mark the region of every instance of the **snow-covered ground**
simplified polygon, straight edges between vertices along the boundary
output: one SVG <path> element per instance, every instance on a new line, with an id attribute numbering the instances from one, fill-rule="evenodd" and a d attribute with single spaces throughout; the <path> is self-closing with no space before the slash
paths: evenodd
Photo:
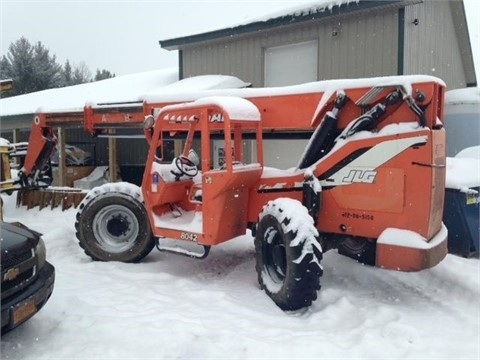
<path id="1" fill-rule="evenodd" d="M 15 207 L 15 196 L 3 196 L 5 221 L 19 221 L 44 234 L 48 259 L 56 267 L 56 282 L 52 298 L 37 315 L 1 339 L 1 359 L 174 359 L 210 358 L 239 359 L 263 358 L 308 359 L 480 359 L 480 261 L 475 258 L 466 259 L 450 254 L 436 267 L 416 273 L 402 273 L 365 266 L 332 252 L 326 253 L 323 261 L 324 273 L 318 299 L 308 310 L 291 313 L 282 312 L 259 287 L 255 274 L 253 239 L 247 235 L 214 248 L 204 261 L 154 251 L 140 264 L 92 262 L 77 244 L 74 231 L 75 210 L 26 209 Z"/>

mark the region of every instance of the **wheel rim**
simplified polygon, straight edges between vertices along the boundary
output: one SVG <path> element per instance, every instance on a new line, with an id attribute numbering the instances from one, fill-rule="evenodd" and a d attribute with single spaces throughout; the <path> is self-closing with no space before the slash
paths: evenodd
<path id="1" fill-rule="evenodd" d="M 102 249 L 108 252 L 115 253 L 119 253 L 129 249 L 133 246 L 139 233 L 139 224 L 133 212 L 124 206 L 116 205 L 110 205 L 101 209 L 96 215 L 93 221 L 93 233 L 97 242 Z"/>
<path id="2" fill-rule="evenodd" d="M 265 267 L 271 279 L 277 283 L 282 283 L 285 279 L 287 269 L 286 252 L 285 245 L 283 241 L 282 233 L 277 229 L 272 226 L 265 231 L 264 236 L 263 250 Z"/>

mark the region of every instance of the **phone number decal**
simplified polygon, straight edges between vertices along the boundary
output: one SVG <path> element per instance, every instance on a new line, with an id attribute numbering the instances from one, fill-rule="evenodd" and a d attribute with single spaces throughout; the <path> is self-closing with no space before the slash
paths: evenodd
<path id="1" fill-rule="evenodd" d="M 342 217 L 349 219 L 362 220 L 374 221 L 374 216 L 370 214 L 361 213 L 343 212 L 342 215 Z"/>

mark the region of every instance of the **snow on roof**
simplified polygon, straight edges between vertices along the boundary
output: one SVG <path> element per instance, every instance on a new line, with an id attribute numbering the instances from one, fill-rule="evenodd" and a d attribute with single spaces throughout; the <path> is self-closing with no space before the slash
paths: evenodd
<path id="1" fill-rule="evenodd" d="M 351 3 L 359 3 L 361 0 L 319 0 L 315 1 L 305 2 L 300 2 L 295 5 L 282 10 L 270 13 L 268 15 L 256 18 L 251 18 L 244 22 L 235 26 L 245 25 L 250 23 L 259 22 L 264 22 L 275 19 L 288 16 L 300 17 L 301 16 L 306 16 L 318 13 L 322 13 L 328 11 L 332 12 L 333 8 L 336 6 L 340 7 L 343 5 L 347 5 Z"/>
<path id="2" fill-rule="evenodd" d="M 151 96 L 167 94 L 170 95 L 179 94 L 191 91 L 219 90 L 237 88 L 244 88 L 252 85 L 243 81 L 234 76 L 220 75 L 202 75 L 184 79 L 156 89 L 144 94 L 145 99 Z"/>
<path id="3" fill-rule="evenodd" d="M 333 13 L 335 7 L 339 8 L 352 3 L 357 4 L 364 0 L 321 0 L 311 1 L 301 1 L 294 5 L 287 5 L 282 9 L 263 16 L 255 17 L 249 17 L 243 21 L 222 29 L 217 28 L 194 34 L 188 33 L 177 38 L 159 41 L 162 47 L 168 49 L 178 49 L 177 45 L 179 45 L 176 40 L 190 38 L 189 42 L 192 38 L 201 37 L 205 35 L 211 34 L 214 38 L 218 36 L 224 36 L 225 32 L 234 32 L 238 29 L 243 29 L 247 28 L 252 24 L 258 25 L 263 23 L 268 26 L 269 23 L 275 26 L 281 26 L 277 21 L 285 18 L 288 23 L 300 20 L 304 17 L 313 16 L 318 14 L 327 15 Z"/>
<path id="4" fill-rule="evenodd" d="M 250 85 L 233 76 L 219 75 L 209 75 L 194 77 L 178 81 L 178 69 L 166 69 L 123 76 L 96 82 L 61 88 L 51 89 L 29 94 L 17 96 L 0 100 L 0 116 L 27 114 L 32 114 L 36 112 L 81 111 L 86 103 L 113 103 L 137 101 L 146 101 L 150 103 L 179 103 L 189 101 L 194 101 L 200 98 L 215 96 L 233 96 L 245 98 L 260 96 L 270 96 L 320 92 L 324 92 L 328 97 L 335 92 L 350 88 L 399 85 L 404 87 L 407 93 L 411 93 L 412 83 L 435 82 L 445 85 L 443 81 L 436 77 L 424 75 L 392 76 L 358 79 L 345 79 L 321 81 L 297 85 L 272 88 L 244 88 Z"/>
<path id="5" fill-rule="evenodd" d="M 86 104 L 115 103 L 138 101 L 142 101 L 148 96 L 161 96 L 161 94 L 168 94 L 174 96 L 179 93 L 217 89 L 239 88 L 251 85 L 233 76 L 221 75 L 206 75 L 189 78 L 178 81 L 178 69 L 164 69 L 154 71 L 132 74 L 100 81 L 68 87 L 51 89 L 4 99 L 0 99 L 0 116 L 28 114 L 39 112 L 81 111 Z"/>
<path id="6" fill-rule="evenodd" d="M 97 103 L 110 102 L 124 102 L 141 100 L 141 95 L 145 93 L 174 82 L 178 80 L 178 69 L 175 68 L 171 69 L 164 69 L 127 75 L 99 81 L 61 88 L 50 89 L 33 93 L 6 98 L 0 100 L 0 116 L 27 114 L 34 114 L 37 110 L 46 111 L 68 110 L 77 111 L 81 111 L 87 102 L 92 101 Z"/>

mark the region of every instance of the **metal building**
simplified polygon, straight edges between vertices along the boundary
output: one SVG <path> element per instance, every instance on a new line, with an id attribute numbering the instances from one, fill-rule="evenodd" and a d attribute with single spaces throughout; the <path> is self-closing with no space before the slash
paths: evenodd
<path id="1" fill-rule="evenodd" d="M 233 27 L 200 34 L 159 41 L 161 47 L 170 50 L 178 50 L 180 74 L 181 78 L 204 74 L 221 74 L 234 75 L 256 87 L 294 84 L 303 82 L 339 78 L 352 78 L 395 75 L 424 74 L 439 77 L 446 82 L 448 89 L 476 86 L 476 78 L 463 1 L 413 0 L 381 1 L 320 1 L 318 6 L 298 7 L 290 12 L 271 18 L 267 17 Z"/>

